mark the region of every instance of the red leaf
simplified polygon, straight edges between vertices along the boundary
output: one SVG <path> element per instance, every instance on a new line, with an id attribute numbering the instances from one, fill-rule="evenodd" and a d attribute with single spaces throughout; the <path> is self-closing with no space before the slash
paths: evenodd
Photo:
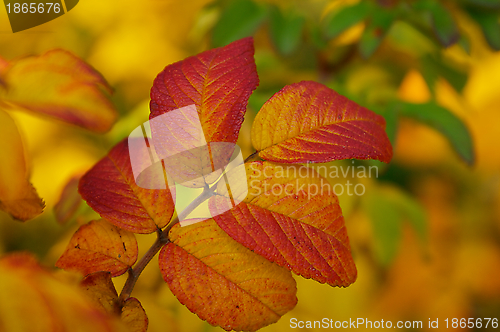
<path id="1" fill-rule="evenodd" d="M 253 56 L 254 50 L 252 38 L 244 38 L 221 48 L 212 49 L 168 66 L 155 79 L 151 92 L 151 119 L 169 111 L 194 104 L 196 105 L 203 130 L 207 142 L 229 142 L 236 143 L 241 125 L 243 121 L 249 96 L 259 83 Z"/>
<path id="2" fill-rule="evenodd" d="M 166 189 L 146 189 L 138 187 L 135 181 L 131 166 L 127 139 L 118 144 L 80 180 L 79 191 L 83 198 L 90 206 L 104 218 L 119 227 L 135 233 L 151 233 L 167 225 L 174 212 L 174 193 Z"/>
<path id="3" fill-rule="evenodd" d="M 228 210 L 227 205 L 231 203 L 224 185 L 217 187 L 218 196 L 209 199 L 209 207 L 218 225 L 235 240 L 271 261 L 289 269 L 306 278 L 312 278 L 322 283 L 327 283 L 333 286 L 347 286 L 356 280 L 356 268 L 350 252 L 349 241 L 338 199 L 329 183 L 311 168 L 295 165 L 279 165 L 267 162 L 254 162 L 245 165 L 249 187 L 247 197 L 233 209 Z M 242 186 L 237 185 L 231 188 L 232 197 L 238 197 Z M 231 177 L 240 172 L 229 172 L 227 176 L 231 182 Z M 226 211 L 218 216 L 218 211 Z"/>
<path id="4" fill-rule="evenodd" d="M 267 160 L 286 163 L 326 162 L 334 160 L 354 158 L 361 159 L 375 159 L 388 163 L 392 157 L 392 148 L 385 131 L 385 121 L 383 117 L 351 101 L 325 86 L 319 83 L 310 81 L 303 81 L 285 87 L 266 102 L 258 114 L 253 124 L 252 131 L 252 142 L 260 157 Z"/>

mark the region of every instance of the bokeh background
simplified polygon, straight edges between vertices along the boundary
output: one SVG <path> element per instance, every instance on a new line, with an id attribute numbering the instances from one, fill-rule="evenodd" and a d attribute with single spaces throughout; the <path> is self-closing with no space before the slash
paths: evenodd
<path id="1" fill-rule="evenodd" d="M 0 56 L 10 59 L 41 53 L 54 48 L 66 49 L 81 57 L 102 73 L 115 90 L 113 100 L 120 114 L 119 120 L 110 132 L 100 136 L 67 124 L 16 110 L 10 111 L 22 133 L 31 172 L 31 181 L 46 204 L 45 213 L 33 220 L 21 224 L 0 211 L 0 254 L 23 250 L 33 252 L 46 266 L 53 266 L 78 226 L 98 216 L 82 202 L 63 226 L 57 222 L 54 210 L 64 188 L 72 178 L 77 178 L 107 153 L 110 148 L 148 118 L 149 90 L 156 75 L 168 64 L 245 36 L 254 35 L 260 85 L 251 98 L 239 142 L 245 156 L 253 152 L 250 140 L 251 123 L 263 103 L 285 85 L 304 80 L 319 81 L 386 117 L 388 133 L 394 147 L 394 159 L 389 166 L 379 164 L 379 177 L 368 179 L 329 179 L 333 184 L 348 181 L 364 184 L 367 192 L 362 196 L 340 196 L 359 279 L 347 289 L 334 288 L 297 277 L 299 302 L 296 308 L 264 331 L 289 331 L 292 317 L 301 320 L 345 320 L 361 318 L 373 320 L 422 320 L 425 328 L 429 319 L 440 319 L 440 329 L 444 329 L 444 318 L 500 318 L 500 54 L 500 2 L 482 0 L 443 1 L 407 0 L 352 1 L 348 0 L 263 0 L 179 1 L 175 0 L 117 1 L 82 0 L 71 12 L 41 26 L 12 34 L 4 8 L 0 9 Z M 150 320 L 149 331 L 211 331 L 220 330 L 202 321 L 179 303 L 163 282 L 155 258 L 139 280 L 133 294 L 143 303 Z M 70 184 L 64 200 L 78 202 L 75 186 Z M 155 238 L 151 236 L 138 236 L 142 253 Z M 349 166 L 351 161 L 340 161 L 326 165 Z M 118 290 L 123 284 L 124 278 L 115 279 Z M 356 161 L 354 165 L 371 165 L 375 163 Z M 470 136 L 472 149 L 466 145 Z"/>

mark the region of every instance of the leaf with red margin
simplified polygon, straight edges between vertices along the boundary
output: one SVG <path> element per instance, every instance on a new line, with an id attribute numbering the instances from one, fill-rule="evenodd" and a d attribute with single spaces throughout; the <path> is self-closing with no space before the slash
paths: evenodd
<path id="1" fill-rule="evenodd" d="M 319 83 L 310 81 L 302 81 L 285 87 L 268 100 L 262 107 L 254 121 L 251 134 L 253 145 L 261 158 L 271 161 L 286 163 L 326 162 L 336 160 L 353 158 L 360 159 L 375 159 L 388 163 L 392 157 L 392 147 L 385 131 L 385 121 L 383 117 L 355 103 L 340 95 L 333 90 Z"/>
<path id="2" fill-rule="evenodd" d="M 56 267 L 80 272 L 84 275 L 100 271 L 106 271 L 111 273 L 113 277 L 119 276 L 127 271 L 136 262 L 138 255 L 138 249 L 137 242 L 133 233 L 119 228 L 109 223 L 105 220 L 101 219 L 81 226 L 71 239 L 65 251 L 56 263 Z"/>
<path id="3" fill-rule="evenodd" d="M 113 224 L 119 227 L 135 233 L 147 234 L 154 232 L 159 228 L 163 228 L 169 223 L 174 211 L 175 192 L 164 189 L 144 189 L 136 185 L 131 165 L 127 139 L 119 143 L 101 160 L 88 172 L 80 179 L 79 191 L 86 203 L 104 218 Z"/>
<path id="4" fill-rule="evenodd" d="M 31 255 L 25 253 L 9 255 L 0 259 L 0 331 L 38 331 L 105 332 L 125 332 L 129 331 L 127 327 L 115 317 L 103 313 L 85 293 L 85 291 L 76 285 L 66 283 L 55 277 L 49 270 L 42 267 Z"/>
<path id="5" fill-rule="evenodd" d="M 235 170 L 227 174 L 228 180 L 232 183 L 231 190 L 232 197 L 242 202 L 228 211 L 227 205 L 231 205 L 225 184 L 218 184 L 217 195 L 209 199 L 209 207 L 215 221 L 225 232 L 238 242 L 269 260 L 289 269 L 299 275 L 333 286 L 347 286 L 355 281 L 357 274 L 355 265 L 351 255 L 347 232 L 338 199 L 331 185 L 311 168 L 297 165 L 280 165 L 268 162 L 252 162 L 238 167 L 246 167 L 247 179 L 239 179 Z M 240 197 L 240 193 L 246 185 L 245 180 L 249 184 L 246 198 Z M 219 211 L 227 212 L 217 215 Z"/>
<path id="6" fill-rule="evenodd" d="M 35 112 L 47 115 L 99 133 L 107 132 L 117 119 L 117 112 L 109 97 L 112 90 L 101 74 L 81 59 L 66 51 L 57 48 L 39 56 L 32 56 L 10 62 L 8 67 L 4 69 L 3 80 L 7 88 L 0 91 L 0 101 L 10 104 Z M 2 63 L 0 63 L 0 71 L 2 71 Z"/>
<path id="7" fill-rule="evenodd" d="M 221 230 L 213 220 L 209 219 L 189 226 L 182 227 L 175 225 L 170 232 L 171 242 L 164 246 L 159 257 L 160 269 L 165 280 L 176 297 L 193 312 L 203 319 L 226 330 L 238 330 L 253 331 L 275 322 L 296 305 L 296 284 L 290 272 L 272 263 L 242 246 Z"/>
<path id="8" fill-rule="evenodd" d="M 196 105 L 204 134 L 207 142 L 229 142 L 236 143 L 241 125 L 244 119 L 249 96 L 258 84 L 258 78 L 254 57 L 253 38 L 244 38 L 223 47 L 209 50 L 168 66 L 155 78 L 151 92 L 151 99 L 150 106 L 151 110 L 150 119 L 179 108 L 191 105 Z"/>

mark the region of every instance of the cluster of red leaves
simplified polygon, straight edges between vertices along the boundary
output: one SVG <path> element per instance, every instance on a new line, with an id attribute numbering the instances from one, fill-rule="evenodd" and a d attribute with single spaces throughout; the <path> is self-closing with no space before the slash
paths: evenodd
<path id="1" fill-rule="evenodd" d="M 276 321 L 296 305 L 296 283 L 290 272 L 334 286 L 347 286 L 356 280 L 356 268 L 350 252 L 349 242 L 340 206 L 333 190 L 326 190 L 312 197 L 303 189 L 306 185 L 330 186 L 326 180 L 309 168 L 306 173 L 293 171 L 302 163 L 323 162 L 347 158 L 374 159 L 389 162 L 392 156 L 392 148 L 385 132 L 385 122 L 383 118 L 316 82 L 303 82 L 287 86 L 267 101 L 258 114 L 252 128 L 252 143 L 263 161 L 250 162 L 240 166 L 245 168 L 248 183 L 252 183 L 245 198 L 236 207 L 218 215 L 227 203 L 228 193 L 225 185 L 217 185 L 216 192 L 209 200 L 209 209 L 215 217 L 182 228 L 173 222 L 175 192 L 167 190 L 141 188 L 135 183 L 126 139 L 118 144 L 80 180 L 79 193 L 103 219 L 83 226 L 77 231 L 56 266 L 79 271 L 89 277 L 106 270 L 113 278 L 133 268 L 138 255 L 134 233 L 158 233 L 167 238 L 159 256 L 160 269 L 164 279 L 179 301 L 204 320 L 227 329 L 254 331 Z M 151 92 L 151 119 L 165 113 L 186 106 L 195 104 L 207 142 L 236 142 L 245 113 L 249 96 L 258 84 L 252 38 L 246 38 L 218 49 L 213 49 L 168 66 L 155 79 Z M 271 186 L 286 188 L 278 195 L 265 189 Z M 285 176 L 273 176 L 283 170 L 278 163 L 287 164 Z M 111 302 L 116 303 L 116 295 L 110 295 Z"/>

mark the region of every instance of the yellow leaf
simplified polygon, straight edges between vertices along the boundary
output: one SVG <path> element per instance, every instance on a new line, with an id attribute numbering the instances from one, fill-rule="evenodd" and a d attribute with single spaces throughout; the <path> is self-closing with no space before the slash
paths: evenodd
<path id="1" fill-rule="evenodd" d="M 17 127 L 13 119 L 5 112 L 0 109 L 0 159 L 2 162 L 0 164 L 0 209 L 8 213 L 16 219 L 24 221 L 31 219 L 42 213 L 45 206 L 44 202 L 38 195 L 35 189 L 28 181 L 28 174 L 21 137 Z"/>
<path id="2" fill-rule="evenodd" d="M 50 272 L 39 265 L 33 257 L 28 254 L 15 254 L 0 259 L 0 331 L 17 332 L 45 332 L 49 331 L 94 332 L 113 332 L 117 331 L 124 332 L 129 331 L 119 320 L 105 314 L 95 307 L 82 290 L 77 287 L 73 287 L 55 278 Z"/>
<path id="3" fill-rule="evenodd" d="M 174 226 L 170 232 L 171 242 L 162 249 L 159 259 L 162 275 L 176 297 L 193 312 L 211 324 L 220 326 L 226 330 L 238 330 L 253 331 L 275 322 L 296 305 L 296 284 L 290 272 L 252 252 L 233 240 L 217 226 L 212 218 L 189 226 L 182 227 Z"/>
<path id="4" fill-rule="evenodd" d="M 121 316 L 122 320 L 128 327 L 131 332 L 146 332 L 148 328 L 148 318 L 145 311 L 142 306 L 140 302 L 135 298 L 130 298 L 125 301 L 123 308 Z"/>
<path id="5" fill-rule="evenodd" d="M 117 117 L 117 113 L 109 98 L 111 88 L 100 74 L 81 59 L 66 51 L 56 49 L 39 56 L 34 56 L 12 61 L 4 76 L 7 87 L 7 91 L 0 91 L 0 100 L 21 108 L 51 116 L 66 122 L 71 123 L 96 132 L 102 133 L 108 131 L 114 123 Z"/>

